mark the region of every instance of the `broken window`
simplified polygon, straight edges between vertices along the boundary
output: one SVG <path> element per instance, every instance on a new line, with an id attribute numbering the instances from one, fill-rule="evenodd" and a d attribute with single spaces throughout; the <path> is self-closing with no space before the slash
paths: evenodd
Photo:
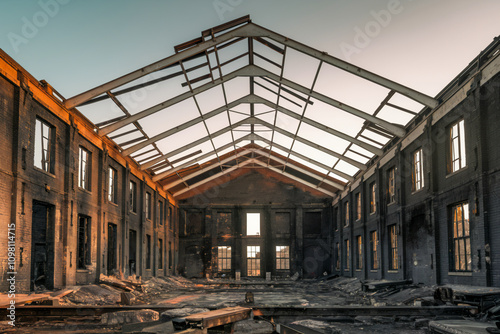
<path id="1" fill-rule="evenodd" d="M 148 233 L 146 236 L 146 269 L 151 269 L 151 237 Z"/>
<path id="2" fill-rule="evenodd" d="M 129 198 L 129 202 L 130 208 L 129 206 L 130 211 L 134 212 L 134 214 L 137 210 L 137 186 L 135 182 L 134 181 L 130 181 L 129 186 L 129 193 L 130 191 Z"/>
<path id="3" fill-rule="evenodd" d="M 363 262 L 362 243 L 362 236 L 360 235 L 356 237 L 356 269 L 360 270 L 363 266 Z"/>
<path id="4" fill-rule="evenodd" d="M 288 270 L 290 269 L 289 264 L 290 260 L 289 251 L 289 246 L 276 246 L 276 269 L 279 270 Z"/>
<path id="5" fill-rule="evenodd" d="M 349 271 L 350 269 L 350 243 L 349 239 L 345 239 L 347 240 L 344 240 L 344 255 L 345 271 Z"/>
<path id="6" fill-rule="evenodd" d="M 260 246 L 247 246 L 247 275 L 250 276 L 260 276 Z"/>
<path id="7" fill-rule="evenodd" d="M 388 198 L 388 204 L 394 203 L 395 201 L 395 168 L 390 168 L 388 172 L 388 192 L 387 190 Z"/>
<path id="8" fill-rule="evenodd" d="M 247 213 L 246 218 L 247 216 L 247 231 L 246 235 L 250 236 L 253 235 L 260 235 L 260 213 Z"/>
<path id="9" fill-rule="evenodd" d="M 358 192 L 355 196 L 356 206 L 356 220 L 360 220 L 361 218 L 361 193 Z"/>
<path id="10" fill-rule="evenodd" d="M 54 149 L 53 146 L 53 130 L 52 126 L 45 122 L 37 118 L 35 128 L 35 136 L 34 159 L 34 166 L 52 174 L 54 173 L 53 154 Z"/>
<path id="11" fill-rule="evenodd" d="M 79 215 L 78 222 L 77 252 L 77 269 L 86 269 L 87 265 L 91 265 L 91 224 L 90 217 Z"/>
<path id="12" fill-rule="evenodd" d="M 374 182 L 370 184 L 370 214 L 374 214 L 376 211 L 376 183 Z"/>
<path id="13" fill-rule="evenodd" d="M 79 176 L 78 183 L 80 188 L 90 191 L 91 189 L 91 153 L 83 147 L 79 147 Z"/>
<path id="14" fill-rule="evenodd" d="M 349 202 L 347 202 L 349 201 L 345 202 L 345 214 L 344 223 L 344 227 L 347 227 L 349 224 Z"/>
<path id="15" fill-rule="evenodd" d="M 371 270 L 378 270 L 379 268 L 378 255 L 378 240 L 377 231 L 371 231 L 370 234 L 370 241 L 371 257 L 370 262 L 371 260 L 370 266 Z"/>
<path id="16" fill-rule="evenodd" d="M 464 121 L 463 119 L 458 122 L 452 125 L 449 129 L 449 150 L 448 169 L 448 173 L 452 173 L 458 171 L 466 166 L 465 138 Z"/>
<path id="17" fill-rule="evenodd" d="M 218 270 L 221 271 L 227 271 L 231 270 L 231 247 L 229 246 L 218 246 Z"/>
<path id="18" fill-rule="evenodd" d="M 113 203 L 117 204 L 118 202 L 117 195 L 118 191 L 117 186 L 118 186 L 117 181 L 117 173 L 115 169 L 111 167 L 109 167 L 108 172 L 108 200 Z"/>
<path id="19" fill-rule="evenodd" d="M 469 210 L 469 203 L 462 203 L 451 207 L 452 221 L 452 237 L 453 243 L 451 251 L 453 255 L 453 263 L 451 266 L 452 271 L 471 271 L 471 254 L 470 233 Z"/>
<path id="20" fill-rule="evenodd" d="M 158 269 L 163 269 L 163 241 L 162 239 L 158 239 Z"/>
<path id="21" fill-rule="evenodd" d="M 152 215 L 151 204 L 151 193 L 147 192 L 146 191 L 145 202 L 145 209 L 146 219 L 151 220 Z"/>
<path id="22" fill-rule="evenodd" d="M 417 191 L 423 188 L 424 187 L 423 170 L 423 153 L 421 148 L 414 152 L 413 157 L 412 181 L 412 191 Z"/>
<path id="23" fill-rule="evenodd" d="M 390 254 L 389 269 L 392 270 L 398 270 L 399 268 L 398 244 L 397 229 L 397 228 L 396 224 L 389 226 L 390 248 Z"/>

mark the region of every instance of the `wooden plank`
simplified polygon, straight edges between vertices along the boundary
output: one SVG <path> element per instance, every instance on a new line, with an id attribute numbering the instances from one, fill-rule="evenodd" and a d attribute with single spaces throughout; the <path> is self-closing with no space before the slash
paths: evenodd
<path id="1" fill-rule="evenodd" d="M 238 306 L 236 307 L 231 307 L 212 311 L 195 314 L 188 316 L 185 318 L 187 322 L 191 327 L 206 328 L 210 328 L 227 324 L 246 319 L 249 317 L 251 310 L 252 309 L 248 308 Z"/>

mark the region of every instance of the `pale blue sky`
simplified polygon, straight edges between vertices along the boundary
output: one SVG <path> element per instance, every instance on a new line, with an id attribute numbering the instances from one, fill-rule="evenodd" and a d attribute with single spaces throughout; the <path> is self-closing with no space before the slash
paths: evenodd
<path id="1" fill-rule="evenodd" d="M 431 95 L 435 94 L 461 70 L 475 56 L 500 33 L 500 0 L 447 0 L 443 1 L 427 0 L 316 0 L 310 1 L 288 0 L 103 0 L 0 0 L 0 47 L 10 55 L 38 79 L 45 79 L 67 98 L 109 80 L 172 54 L 175 45 L 199 36 L 200 31 L 249 13 L 255 23 L 382 75 Z M 395 13 L 388 19 L 382 17 L 377 30 L 375 14 L 392 9 Z M 373 35 L 367 41 L 359 38 L 359 31 L 365 32 L 371 28 Z M 35 32 L 26 27 L 31 24 L 35 27 Z M 346 50 L 359 52 L 347 54 Z"/>

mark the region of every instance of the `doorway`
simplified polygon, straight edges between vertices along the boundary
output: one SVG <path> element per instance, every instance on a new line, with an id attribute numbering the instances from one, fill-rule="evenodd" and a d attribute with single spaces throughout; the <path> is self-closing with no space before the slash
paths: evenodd
<path id="1" fill-rule="evenodd" d="M 44 203 L 34 201 L 32 213 L 32 245 L 30 287 L 31 291 L 44 287 L 49 290 L 54 288 L 54 227 L 55 223 L 54 218 L 54 206 Z"/>
<path id="2" fill-rule="evenodd" d="M 107 269 L 107 274 L 110 275 L 114 274 L 114 272 L 117 268 L 117 225 L 112 223 L 108 223 L 108 246 Z"/>

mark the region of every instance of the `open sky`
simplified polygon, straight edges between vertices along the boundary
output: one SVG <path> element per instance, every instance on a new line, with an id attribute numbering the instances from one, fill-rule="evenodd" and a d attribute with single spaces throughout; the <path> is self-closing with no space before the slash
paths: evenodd
<path id="1" fill-rule="evenodd" d="M 500 33 L 500 1 L 496 0 L 297 0 L 35 0 L 0 0 L 0 47 L 36 78 L 45 80 L 64 96 L 68 98 L 173 54 L 174 46 L 200 36 L 201 31 L 248 14 L 254 23 L 434 97 L 449 82 Z M 333 91 L 340 95 L 339 100 L 372 113 L 385 94 L 350 82 L 325 70 L 313 89 Z M 192 102 L 173 107 L 167 123 L 159 116 L 140 121 L 150 137 L 198 115 Z M 325 119 L 332 121 L 331 127 L 354 136 L 361 125 L 362 119 L 355 120 L 343 115 L 333 117 L 331 107 L 317 103 L 307 111 L 306 116 L 321 122 Z M 340 154 L 349 143 L 341 140 L 334 141 L 327 137 L 319 138 L 312 128 L 282 116 L 276 123 L 280 128 L 300 129 L 299 135 L 317 142 L 329 143 Z M 298 54 L 289 61 L 284 73 L 295 81 L 312 80 L 317 66 L 314 62 L 306 63 Z M 192 141 L 192 134 L 206 135 L 200 123 L 197 129 L 160 142 L 160 148 L 165 153 L 181 147 L 181 143 Z M 85 115 L 95 122 L 123 115 L 114 105 L 110 107 L 104 104 L 86 113 L 85 107 L 79 108 Z M 124 103 L 132 114 L 165 100 L 165 92 L 172 94 L 181 85 L 176 81 L 173 86 L 163 87 L 156 100 L 147 105 Z M 207 127 L 212 133 L 228 125 L 220 117 L 207 121 Z M 206 111 L 224 104 L 210 92 L 205 105 Z M 226 134 L 213 143 L 206 143 L 205 152 L 230 141 L 230 134 Z M 337 160 L 316 151 L 317 160 L 329 166 Z M 399 122 L 389 113 L 384 116 L 391 122 Z M 310 149 L 304 147 L 302 154 L 311 157 Z M 287 147 L 291 140 L 283 138 L 282 144 Z M 403 126 L 410 119 L 398 120 Z M 348 168 L 344 171 L 350 174 L 355 171 Z M 348 85 L 350 93 L 342 93 Z M 300 149 L 299 143 L 293 149 Z"/>
<path id="2" fill-rule="evenodd" d="M 311 0 L 139 0 L 0 0 L 0 47 L 10 55 L 38 79 L 45 79 L 67 98 L 114 78 L 172 54 L 173 46 L 199 36 L 202 30 L 248 14 L 255 23 L 421 91 L 433 96 L 446 84 L 500 33 L 500 1 L 496 0 Z"/>

